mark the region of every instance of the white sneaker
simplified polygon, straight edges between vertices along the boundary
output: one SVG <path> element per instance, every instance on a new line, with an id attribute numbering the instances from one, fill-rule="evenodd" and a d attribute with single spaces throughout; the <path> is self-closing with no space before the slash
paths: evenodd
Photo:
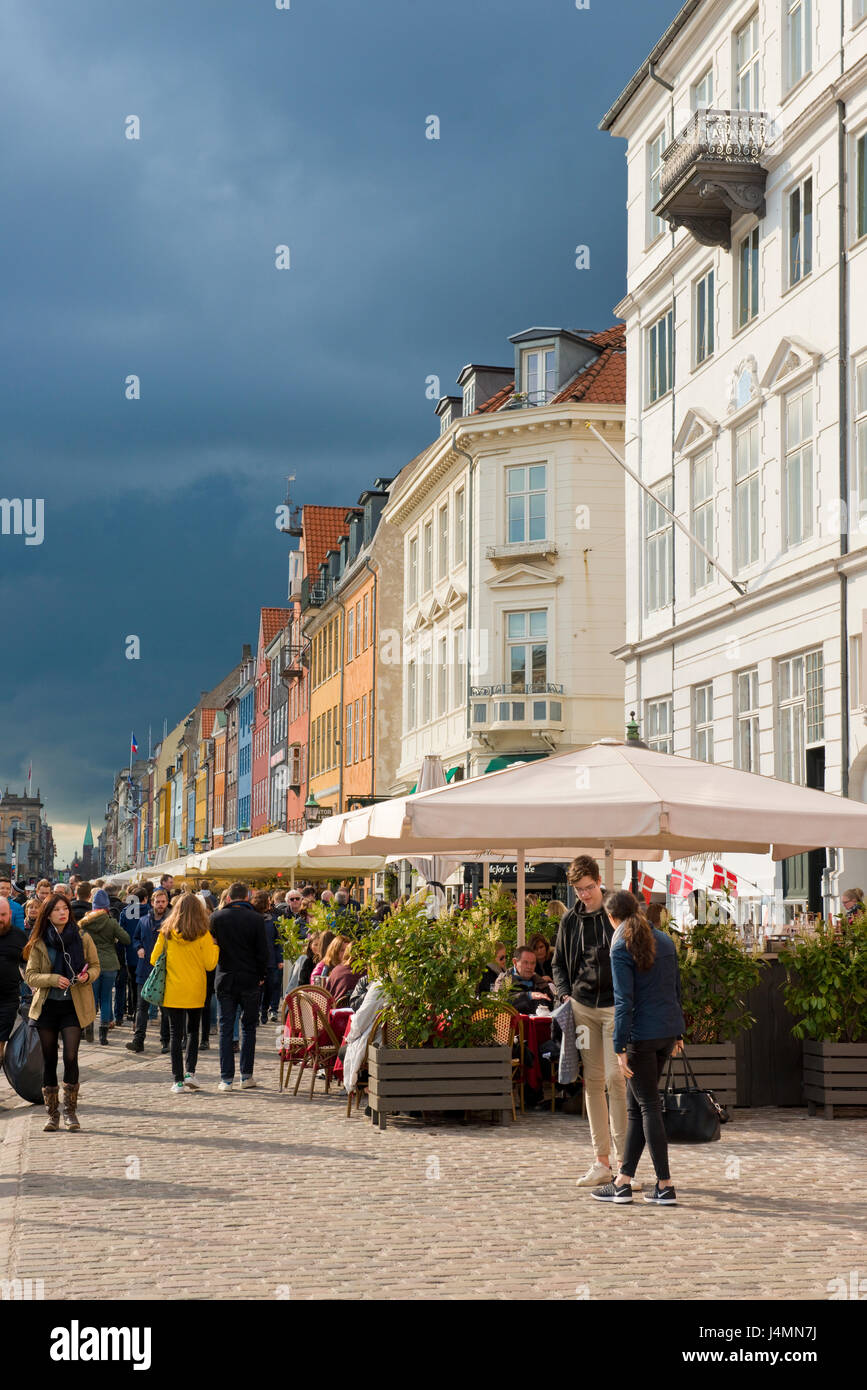
<path id="1" fill-rule="evenodd" d="M 252 1077 L 250 1078 L 242 1079 L 240 1083 L 240 1088 L 243 1089 L 257 1088 L 257 1082 Z"/>
<path id="2" fill-rule="evenodd" d="M 226 1081 L 220 1080 L 218 1087 L 218 1092 L 231 1092 L 233 1088 L 233 1084 L 232 1081 Z"/>
<path id="3" fill-rule="evenodd" d="M 171 1092 L 175 1094 L 183 1092 L 185 1090 L 185 1086 L 183 1082 L 174 1082 L 171 1087 Z"/>
<path id="4" fill-rule="evenodd" d="M 595 1162 L 584 1176 L 575 1181 L 578 1187 L 594 1187 L 604 1185 L 613 1181 L 613 1176 L 611 1169 L 600 1163 Z"/>
<path id="5" fill-rule="evenodd" d="M 189 1073 L 185 1075 L 184 1081 L 184 1085 L 186 1089 L 196 1090 L 200 1089 L 198 1082 L 194 1073 L 190 1074 Z"/>

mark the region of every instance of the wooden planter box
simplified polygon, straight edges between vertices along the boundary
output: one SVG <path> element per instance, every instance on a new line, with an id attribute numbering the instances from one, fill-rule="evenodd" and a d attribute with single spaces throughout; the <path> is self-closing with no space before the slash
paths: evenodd
<path id="1" fill-rule="evenodd" d="M 736 1075 L 736 1050 L 734 1041 L 716 1044 L 686 1044 L 685 1051 L 700 1088 L 712 1090 L 719 1103 L 733 1107 L 737 1102 Z M 683 1066 L 676 1057 L 673 1063 L 672 1075 L 678 1087 L 683 1084 Z M 664 1087 L 668 1069 L 667 1063 L 660 1080 L 660 1090 Z"/>
<path id="2" fill-rule="evenodd" d="M 803 1076 L 804 1094 L 810 1115 L 815 1115 L 818 1105 L 824 1105 L 824 1117 L 832 1120 L 835 1106 L 867 1106 L 867 1043 L 832 1043 L 805 1039 L 803 1043 Z"/>
<path id="3" fill-rule="evenodd" d="M 510 1117 L 512 1113 L 511 1087 L 512 1083 L 511 1050 L 508 1046 L 458 1048 L 391 1049 L 375 1046 L 369 1049 L 369 1102 L 374 1123 L 385 1129 L 388 1115 L 398 1112 L 488 1110 Z"/>

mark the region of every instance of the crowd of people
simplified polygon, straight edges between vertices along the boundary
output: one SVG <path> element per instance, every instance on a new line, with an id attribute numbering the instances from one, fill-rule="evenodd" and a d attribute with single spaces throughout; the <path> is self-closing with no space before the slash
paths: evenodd
<path id="1" fill-rule="evenodd" d="M 206 880 L 195 890 L 175 886 L 172 876 L 164 873 L 157 884 L 146 879 L 127 888 L 102 880 L 87 882 L 73 876 L 68 883 L 38 882 L 29 896 L 17 890 L 10 879 L 0 878 L 0 1062 L 22 1005 L 37 1029 L 42 1055 L 42 1094 L 48 1114 L 45 1131 L 60 1129 L 61 1107 L 65 1129 L 78 1130 L 79 1052 L 82 1041 L 108 1046 L 115 1031 L 131 1025 L 130 1053 L 144 1053 L 149 1025 L 157 1025 L 160 1052 L 169 1056 L 173 1093 L 199 1089 L 196 1073 L 199 1051 L 209 1049 L 212 1025 L 218 1022 L 220 1092 L 230 1092 L 235 1084 L 236 1060 L 241 1089 L 255 1088 L 256 1026 L 277 1020 L 283 993 L 283 948 L 277 932 L 280 917 L 294 918 L 306 940 L 303 961 L 296 963 L 298 975 L 328 983 L 336 1005 L 347 1003 L 361 977 L 351 968 L 351 939 L 336 932 L 307 933 L 314 902 L 322 902 L 336 926 L 344 914 L 357 913 L 360 905 L 348 887 L 317 893 L 311 883 L 270 893 L 235 882 L 217 898 Z M 164 955 L 165 978 L 160 1006 L 148 1001 L 145 985 Z"/>

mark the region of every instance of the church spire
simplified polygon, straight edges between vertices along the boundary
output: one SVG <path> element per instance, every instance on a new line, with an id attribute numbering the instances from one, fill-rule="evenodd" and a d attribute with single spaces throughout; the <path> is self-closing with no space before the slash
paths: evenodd
<path id="1" fill-rule="evenodd" d="M 93 848 L 93 837 L 90 818 L 88 818 L 83 844 L 83 849 Z"/>

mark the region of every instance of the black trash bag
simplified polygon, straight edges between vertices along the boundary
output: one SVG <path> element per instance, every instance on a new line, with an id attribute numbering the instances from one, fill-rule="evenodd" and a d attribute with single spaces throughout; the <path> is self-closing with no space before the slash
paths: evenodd
<path id="1" fill-rule="evenodd" d="M 33 1104 L 43 1103 L 42 1088 L 43 1058 L 41 1045 L 36 1025 L 24 1015 L 20 1013 L 6 1047 L 3 1063 L 3 1073 L 15 1092 L 23 1099 Z"/>

